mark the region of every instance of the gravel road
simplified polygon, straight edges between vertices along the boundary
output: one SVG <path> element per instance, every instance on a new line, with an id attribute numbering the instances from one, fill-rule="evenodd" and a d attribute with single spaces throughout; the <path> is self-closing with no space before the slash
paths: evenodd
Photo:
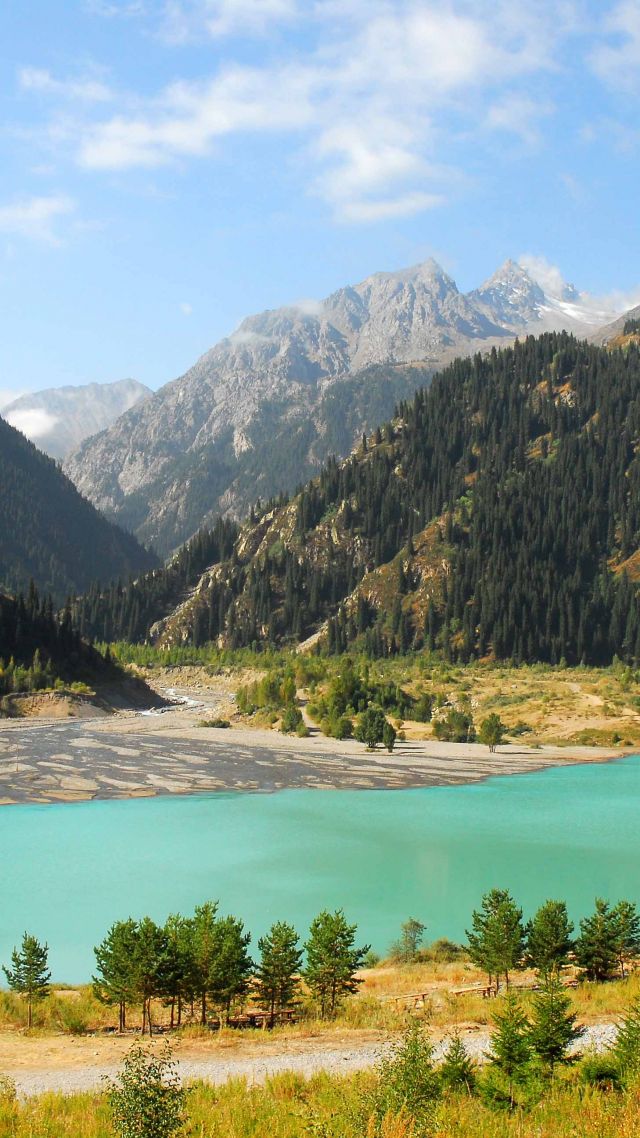
<path id="1" fill-rule="evenodd" d="M 293 1072 L 309 1077 L 318 1072 L 344 1075 L 375 1066 L 390 1044 L 368 1043 L 356 1046 L 321 1046 L 312 1044 L 295 1050 L 236 1058 L 178 1059 L 177 1066 L 182 1081 L 201 1080 L 214 1084 L 221 1084 L 233 1078 L 246 1078 L 249 1084 L 260 1084 L 270 1077 L 285 1072 Z M 105 1078 L 113 1078 L 119 1069 L 114 1066 L 85 1066 L 77 1069 L 34 1069 L 4 1072 L 14 1078 L 19 1096 L 28 1097 L 52 1091 L 69 1094 L 100 1089 Z M 588 1027 L 575 1049 L 582 1052 L 589 1049 L 602 1050 L 614 1040 L 616 1029 L 612 1023 Z M 482 1061 L 489 1047 L 489 1032 L 466 1032 L 463 1037 L 466 1049 L 473 1058 Z M 446 1038 L 435 1045 L 436 1060 L 441 1056 L 447 1044 Z"/>

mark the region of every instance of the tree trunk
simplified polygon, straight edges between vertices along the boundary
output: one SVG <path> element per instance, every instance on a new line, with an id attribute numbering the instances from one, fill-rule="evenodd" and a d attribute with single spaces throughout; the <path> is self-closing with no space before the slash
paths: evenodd
<path id="1" fill-rule="evenodd" d="M 176 1002 L 175 997 L 172 997 L 171 1004 L 170 1024 L 170 1028 L 173 1029 L 174 1027 L 174 1020 L 175 1006 Z"/>
<path id="2" fill-rule="evenodd" d="M 151 997 L 148 997 L 147 1004 L 147 1018 L 149 1033 L 149 1037 L 152 1038 L 152 1031 L 151 1008 Z"/>
<path id="3" fill-rule="evenodd" d="M 203 992 L 201 998 L 201 1025 L 206 1027 L 206 994 L 207 993 Z"/>
<path id="4" fill-rule="evenodd" d="M 177 1026 L 180 1027 L 182 1018 L 182 999 L 180 995 L 178 996 L 177 1015 Z"/>
<path id="5" fill-rule="evenodd" d="M 29 994 L 28 1001 L 28 1029 L 31 1029 L 32 1025 L 32 1000 Z"/>

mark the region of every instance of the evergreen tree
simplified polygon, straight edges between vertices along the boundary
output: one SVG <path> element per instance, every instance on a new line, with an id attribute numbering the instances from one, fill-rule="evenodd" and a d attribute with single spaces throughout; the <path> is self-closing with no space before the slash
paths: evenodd
<path id="1" fill-rule="evenodd" d="M 348 925 L 342 909 L 332 913 L 324 910 L 313 920 L 305 947 L 306 961 L 304 976 L 312 994 L 318 1002 L 322 1019 L 333 1016 L 338 1005 L 345 996 L 356 991 L 360 982 L 356 974 L 371 946 L 367 945 L 360 948 L 355 947 L 357 925 Z"/>
<path id="2" fill-rule="evenodd" d="M 25 932 L 19 949 L 14 947 L 11 958 L 12 968 L 2 967 L 10 988 L 25 998 L 27 1003 L 28 1018 L 27 1027 L 31 1029 L 33 1020 L 33 1004 L 43 999 L 49 994 L 51 973 L 48 968 L 48 945 L 42 944 L 33 936 Z"/>
<path id="3" fill-rule="evenodd" d="M 494 1012 L 494 1030 L 491 1035 L 491 1051 L 489 1057 L 490 1068 L 499 1073 L 506 1081 L 509 1105 L 514 1108 L 516 1104 L 515 1089 L 523 1085 L 528 1079 L 532 1054 L 532 1046 L 530 1036 L 530 1024 L 514 992 L 507 992 L 501 999 L 500 1009 Z"/>
<path id="4" fill-rule="evenodd" d="M 615 912 L 605 900 L 596 898 L 594 914 L 580 921 L 580 934 L 576 941 L 575 948 L 576 959 L 587 979 L 600 982 L 609 979 L 613 976 L 618 960 L 619 941 L 618 936 L 618 920 Z"/>
<path id="5" fill-rule="evenodd" d="M 137 935 L 137 923 L 132 919 L 113 924 L 103 941 L 95 949 L 97 975 L 93 979 L 93 989 L 96 996 L 101 1002 L 110 1005 L 117 1004 L 119 1009 L 119 1030 L 122 1034 L 126 1027 L 126 1008 L 133 998 L 135 993 L 133 973 L 133 959 Z"/>
<path id="6" fill-rule="evenodd" d="M 231 916 L 217 919 L 216 926 L 216 946 L 208 977 L 208 987 L 212 1000 L 222 1012 L 228 1018 L 232 1003 L 246 994 L 253 965 L 248 949 L 252 936 L 244 931 L 243 921 Z"/>
<path id="7" fill-rule="evenodd" d="M 202 1027 L 207 1025 L 207 997 L 211 987 L 211 978 L 215 965 L 219 945 L 216 916 L 218 907 L 217 902 L 210 901 L 196 907 L 194 916 L 190 923 L 190 949 L 193 966 L 193 983 L 194 995 L 200 999 L 201 1021 Z"/>
<path id="8" fill-rule="evenodd" d="M 382 732 L 382 742 L 389 753 L 393 752 L 396 739 L 396 733 L 395 729 L 389 720 L 385 719 Z"/>
<path id="9" fill-rule="evenodd" d="M 583 1035 L 583 1030 L 576 1027 L 576 1015 L 570 1012 L 571 1000 L 556 972 L 549 972 L 546 976 L 540 990 L 533 996 L 531 1024 L 529 1037 L 533 1051 L 551 1078 L 557 1065 L 566 1061 L 569 1046 Z"/>
<path id="10" fill-rule="evenodd" d="M 472 930 L 467 932 L 469 953 L 473 962 L 487 973 L 490 981 L 494 979 L 497 992 L 499 985 L 500 977 L 504 976 L 507 987 L 509 982 L 509 973 L 520 965 L 524 951 L 524 929 L 522 923 L 522 912 L 507 890 L 493 889 L 482 898 L 481 909 L 472 913 Z"/>
<path id="11" fill-rule="evenodd" d="M 640 1072 L 640 999 L 636 999 L 627 1010 L 619 1026 L 615 1041 L 611 1050 L 621 1079 L 625 1083 L 634 1081 Z"/>
<path id="12" fill-rule="evenodd" d="M 386 719 L 382 708 L 371 706 L 364 711 L 359 718 L 354 733 L 355 738 L 366 745 L 367 750 L 375 750 L 378 744 L 383 742 Z"/>
<path id="13" fill-rule="evenodd" d="M 257 998 L 260 1005 L 269 1011 L 270 1025 L 273 1026 L 277 1012 L 290 1008 L 295 1000 L 299 984 L 299 973 L 302 961 L 302 952 L 299 947 L 299 938 L 294 928 L 285 922 L 275 922 L 267 935 L 259 939 L 258 944 L 260 959 L 256 971 Z"/>
<path id="14" fill-rule="evenodd" d="M 559 973 L 566 964 L 573 945 L 571 934 L 574 926 L 568 917 L 566 903 L 559 901 L 549 900 L 540 907 L 526 928 L 526 950 L 527 962 L 544 978 L 553 973 Z"/>
<path id="15" fill-rule="evenodd" d="M 439 1071 L 441 1083 L 444 1090 L 450 1092 L 463 1092 L 472 1093 L 475 1088 L 477 1076 L 476 1065 L 468 1054 L 458 1031 L 454 1031 L 451 1037 L 443 1058 Z"/>
<path id="16" fill-rule="evenodd" d="M 625 967 L 631 962 L 637 959 L 640 954 L 640 917 L 635 903 L 623 900 L 616 905 L 613 911 L 616 925 L 616 936 L 617 956 L 622 979 L 625 979 Z"/>

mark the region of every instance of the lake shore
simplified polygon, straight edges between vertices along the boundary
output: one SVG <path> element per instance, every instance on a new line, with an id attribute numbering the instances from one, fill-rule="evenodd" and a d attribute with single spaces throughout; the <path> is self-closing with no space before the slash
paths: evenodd
<path id="1" fill-rule="evenodd" d="M 197 726 L 199 721 L 219 709 L 228 692 L 222 689 L 208 692 L 206 703 L 177 692 L 190 702 L 140 714 L 132 712 L 92 721 L 9 721 L 0 725 L 0 804 L 68 802 L 176 794 L 184 795 L 218 792 L 272 792 L 284 789 L 401 789 L 474 783 L 494 776 L 529 773 L 553 766 L 610 761 L 638 751 L 633 748 L 504 744 L 493 755 L 485 745 L 445 743 L 433 739 L 398 742 L 392 754 L 381 748 L 369 753 L 355 740 L 335 741 L 314 730 L 307 739 L 283 735 L 277 731 L 235 725 L 228 729 Z"/>

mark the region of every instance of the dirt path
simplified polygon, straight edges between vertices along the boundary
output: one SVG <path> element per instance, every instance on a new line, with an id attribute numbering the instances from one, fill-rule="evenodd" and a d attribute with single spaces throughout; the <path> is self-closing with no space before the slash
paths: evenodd
<path id="1" fill-rule="evenodd" d="M 179 1074 L 184 1081 L 201 1080 L 218 1085 L 234 1078 L 245 1078 L 250 1085 L 264 1082 L 267 1078 L 285 1072 L 295 1072 L 307 1078 L 321 1071 L 336 1075 L 346 1075 L 375 1066 L 391 1045 L 381 1037 L 363 1040 L 362 1036 L 376 1033 L 360 1033 L 360 1039 L 294 1040 L 227 1048 L 218 1044 L 180 1047 L 175 1052 Z M 19 1062 L 13 1066 L 0 1040 L 0 1070 L 14 1078 L 20 1097 L 28 1097 L 52 1091 L 69 1094 L 100 1089 L 105 1078 L 113 1078 L 117 1073 L 122 1056 L 131 1042 L 114 1039 L 110 1063 L 102 1039 L 96 1050 L 91 1040 L 77 1040 L 77 1054 L 73 1055 L 73 1041 L 66 1037 L 64 1050 L 67 1062 L 60 1064 L 60 1047 L 52 1044 L 54 1064 L 47 1064 L 47 1047 L 44 1041 L 35 1041 L 29 1051 L 31 1063 Z M 614 1040 L 616 1028 L 610 1023 L 588 1026 L 576 1049 L 582 1052 L 589 1049 L 602 1050 Z M 489 1033 L 485 1030 L 467 1030 L 461 1032 L 468 1053 L 479 1062 L 483 1061 L 489 1046 Z M 440 1059 L 447 1045 L 447 1036 L 435 1039 L 435 1058 Z M 40 1066 L 35 1062 L 39 1046 L 43 1053 Z M 115 1062 L 114 1050 L 121 1054 Z"/>

